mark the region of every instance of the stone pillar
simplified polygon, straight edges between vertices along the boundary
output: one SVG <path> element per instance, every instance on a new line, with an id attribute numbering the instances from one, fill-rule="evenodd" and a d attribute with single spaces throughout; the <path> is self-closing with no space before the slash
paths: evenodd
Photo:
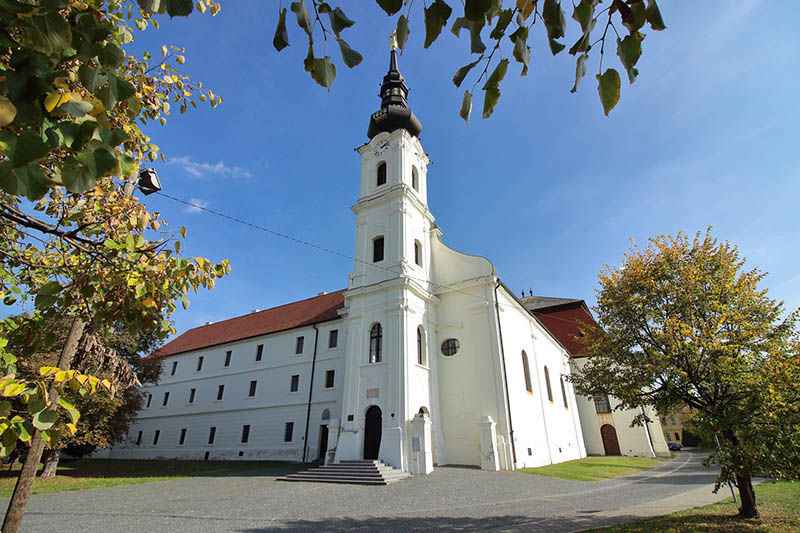
<path id="1" fill-rule="evenodd" d="M 485 470 L 496 471 L 500 469 L 498 454 L 496 434 L 496 424 L 491 417 L 487 415 L 478 423 L 481 429 L 481 469 Z"/>
<path id="2" fill-rule="evenodd" d="M 411 471 L 412 475 L 425 475 L 430 474 L 433 470 L 433 460 L 431 432 L 431 420 L 426 414 L 417 413 L 412 421 L 412 430 Z"/>
<path id="3" fill-rule="evenodd" d="M 328 430 L 328 444 L 325 457 L 325 463 L 326 465 L 334 463 L 335 459 L 339 435 L 339 419 L 333 419 L 327 424 Z"/>

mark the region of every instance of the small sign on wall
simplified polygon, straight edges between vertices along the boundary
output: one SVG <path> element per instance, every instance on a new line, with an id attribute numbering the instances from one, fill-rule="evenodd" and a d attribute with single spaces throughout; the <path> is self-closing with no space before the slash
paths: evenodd
<path id="1" fill-rule="evenodd" d="M 374 398 L 378 398 L 379 396 L 379 388 L 369 388 L 371 389 L 366 389 L 366 398 L 369 399 Z"/>
<path id="2" fill-rule="evenodd" d="M 412 437 L 412 451 L 417 452 L 421 450 L 420 442 L 420 438 L 418 437 Z"/>

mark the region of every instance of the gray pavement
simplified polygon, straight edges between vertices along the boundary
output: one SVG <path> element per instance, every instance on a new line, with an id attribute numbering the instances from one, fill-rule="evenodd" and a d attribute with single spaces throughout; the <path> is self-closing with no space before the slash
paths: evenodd
<path id="1" fill-rule="evenodd" d="M 578 531 L 705 504 L 730 496 L 724 489 L 717 495 L 710 493 L 716 474 L 701 465 L 703 454 L 684 452 L 658 468 L 632 476 L 601 482 L 579 482 L 518 473 L 486 472 L 474 468 L 439 467 L 429 476 L 414 477 L 389 486 L 369 487 L 363 486 L 281 482 L 267 472 L 250 472 L 233 476 L 197 478 L 33 496 L 23 520 L 23 532 L 68 532 L 189 531 L 193 532 L 228 531 L 248 532 L 269 531 L 402 531 L 440 529 L 456 531 Z"/>

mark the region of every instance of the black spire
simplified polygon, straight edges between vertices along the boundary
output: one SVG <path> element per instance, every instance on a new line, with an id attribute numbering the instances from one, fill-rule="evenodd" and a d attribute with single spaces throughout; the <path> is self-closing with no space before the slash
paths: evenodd
<path id="1" fill-rule="evenodd" d="M 371 115 L 367 136 L 371 139 L 379 133 L 384 131 L 389 132 L 402 128 L 406 129 L 412 136 L 419 137 L 422 129 L 421 123 L 407 105 L 407 97 L 409 90 L 398 68 L 396 49 L 391 49 L 389 70 L 383 79 L 380 92 L 381 102 L 381 109 Z"/>

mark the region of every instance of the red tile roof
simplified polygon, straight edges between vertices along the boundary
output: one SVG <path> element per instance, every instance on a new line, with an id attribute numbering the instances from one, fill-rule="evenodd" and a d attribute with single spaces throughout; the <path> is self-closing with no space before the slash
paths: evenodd
<path id="1" fill-rule="evenodd" d="M 157 358 L 168 356 L 248 338 L 310 325 L 338 318 L 338 310 L 344 307 L 344 290 L 338 291 L 291 303 L 191 329 L 171 341 L 148 357 Z"/>
<path id="2" fill-rule="evenodd" d="M 583 345 L 573 337 L 580 335 L 580 323 L 596 325 L 596 322 L 582 300 L 574 300 L 569 303 L 547 307 L 540 307 L 530 310 L 534 315 L 570 353 L 572 357 L 580 357 L 584 349 Z"/>

